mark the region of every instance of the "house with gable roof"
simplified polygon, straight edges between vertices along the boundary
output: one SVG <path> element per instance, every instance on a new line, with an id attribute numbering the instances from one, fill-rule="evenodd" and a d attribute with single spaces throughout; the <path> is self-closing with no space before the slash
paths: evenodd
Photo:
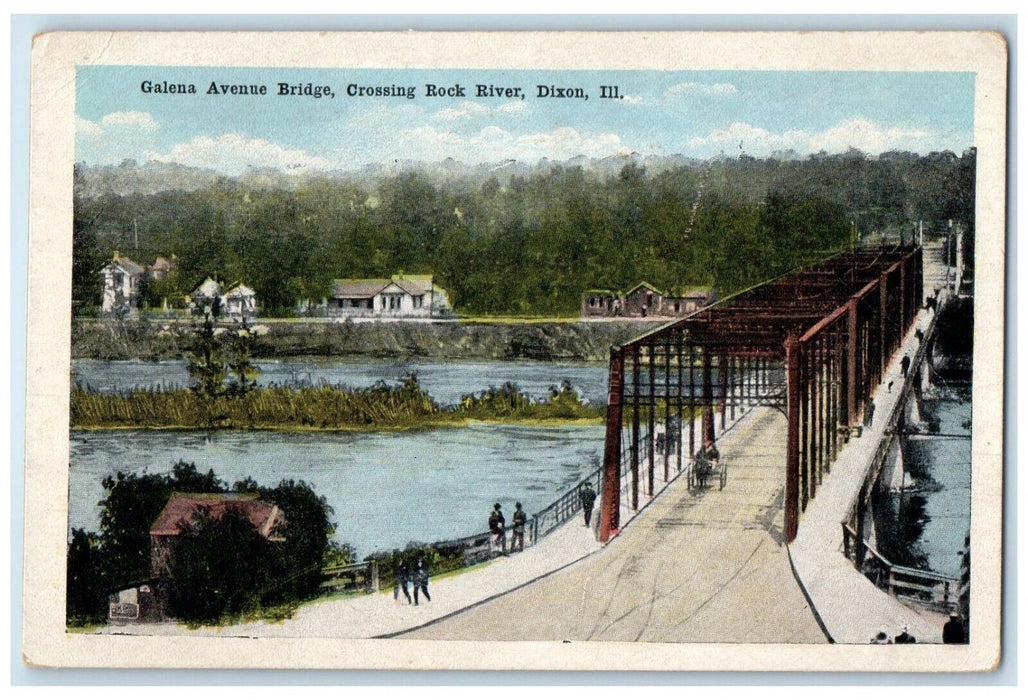
<path id="1" fill-rule="evenodd" d="M 103 282 L 103 288 L 100 311 L 102 316 L 110 316 L 127 317 L 136 315 L 142 302 L 142 295 L 146 277 L 146 268 L 130 259 L 115 252 L 112 259 L 100 272 Z"/>
<path id="2" fill-rule="evenodd" d="M 211 521 L 218 521 L 229 513 L 238 514 L 248 521 L 261 536 L 271 541 L 283 541 L 279 531 L 286 523 L 285 516 L 278 506 L 258 500 L 257 494 L 233 493 L 173 493 L 150 529 L 150 575 L 157 580 L 167 574 L 167 566 L 178 538 L 192 530 L 202 516 Z"/>
<path id="3" fill-rule="evenodd" d="M 605 289 L 589 289 L 582 293 L 581 314 L 582 319 L 620 317 L 633 319 L 648 318 L 672 318 L 687 315 L 713 303 L 718 299 L 716 293 L 709 288 L 692 288 L 669 292 L 663 292 L 644 280 L 626 292 L 622 292 Z"/>
<path id="4" fill-rule="evenodd" d="M 449 317 L 453 315 L 446 292 L 434 282 L 432 275 L 415 275 L 397 274 L 389 278 L 353 279 L 338 279 L 333 282 L 332 295 L 327 301 L 327 315 L 344 318 L 409 319 Z"/>
<path id="5" fill-rule="evenodd" d="M 227 289 L 212 277 L 207 277 L 190 295 L 190 306 L 194 314 L 213 313 L 216 308 L 219 316 L 226 316 L 236 321 L 252 320 L 258 317 L 256 292 L 240 282 L 230 285 Z"/>

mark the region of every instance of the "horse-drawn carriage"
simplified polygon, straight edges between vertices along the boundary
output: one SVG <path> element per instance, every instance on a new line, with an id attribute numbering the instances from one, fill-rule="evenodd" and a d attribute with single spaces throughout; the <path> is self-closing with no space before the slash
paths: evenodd
<path id="1" fill-rule="evenodd" d="M 698 454 L 694 459 L 690 460 L 688 471 L 688 484 L 690 489 L 707 487 L 708 482 L 718 481 L 719 490 L 723 490 L 727 482 L 728 464 L 724 459 L 709 459 Z"/>

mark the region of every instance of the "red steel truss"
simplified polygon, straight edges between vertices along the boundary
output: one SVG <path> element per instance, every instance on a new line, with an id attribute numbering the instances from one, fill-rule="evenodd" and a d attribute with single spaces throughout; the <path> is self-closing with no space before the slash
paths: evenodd
<path id="1" fill-rule="evenodd" d="M 840 428 L 861 424 L 865 406 L 918 312 L 923 292 L 921 248 L 846 252 L 728 298 L 611 350 L 609 393 L 599 534 L 604 543 L 618 531 L 623 479 L 631 508 L 638 511 L 640 486 L 653 495 L 655 470 L 661 470 L 665 482 L 682 469 L 704 439 L 714 439 L 741 406 L 769 405 L 783 411 L 788 419 L 786 470 L 785 536 L 789 542 L 795 537 L 799 519 L 840 450 Z M 703 416 L 697 428 L 695 416 Z"/>

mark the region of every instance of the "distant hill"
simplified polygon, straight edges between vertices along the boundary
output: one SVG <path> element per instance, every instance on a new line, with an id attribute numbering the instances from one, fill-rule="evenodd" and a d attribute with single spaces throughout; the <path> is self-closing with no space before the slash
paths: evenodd
<path id="1" fill-rule="evenodd" d="M 362 183 L 368 185 L 406 173 L 418 172 L 438 184 L 464 184 L 475 187 L 494 177 L 504 186 L 514 177 L 527 177 L 559 167 L 580 167 L 587 171 L 605 175 L 617 175 L 626 165 L 633 164 L 654 174 L 680 167 L 701 167 L 704 161 L 679 154 L 664 156 L 632 153 L 601 158 L 577 156 L 564 161 L 555 161 L 544 158 L 534 162 L 509 159 L 502 161 L 470 165 L 451 158 L 436 162 L 404 160 L 371 164 L 351 170 L 293 172 L 268 168 L 255 169 L 238 176 L 228 176 L 214 170 L 158 161 L 150 161 L 140 164 L 133 160 L 127 160 L 118 165 L 92 165 L 82 162 L 76 164 L 75 195 L 81 198 L 91 198 L 107 194 L 127 195 L 136 194 L 150 195 L 165 191 L 195 191 L 217 184 L 236 183 L 248 189 L 270 189 L 293 190 L 315 180 L 337 181 L 342 184 Z"/>

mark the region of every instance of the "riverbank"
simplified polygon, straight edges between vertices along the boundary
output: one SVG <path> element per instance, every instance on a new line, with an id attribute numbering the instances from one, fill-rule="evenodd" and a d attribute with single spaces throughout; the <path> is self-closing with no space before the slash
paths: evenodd
<path id="1" fill-rule="evenodd" d="M 334 357 L 474 359 L 605 362 L 609 361 L 609 349 L 664 323 L 666 319 L 659 322 L 542 322 L 538 323 L 450 322 L 329 323 L 298 320 L 260 323 L 263 327 L 254 353 L 257 358 L 311 356 Z M 192 326 L 188 322 L 147 320 L 133 321 L 74 319 L 72 326 L 72 359 L 129 360 L 169 360 L 183 357 L 194 335 Z"/>

